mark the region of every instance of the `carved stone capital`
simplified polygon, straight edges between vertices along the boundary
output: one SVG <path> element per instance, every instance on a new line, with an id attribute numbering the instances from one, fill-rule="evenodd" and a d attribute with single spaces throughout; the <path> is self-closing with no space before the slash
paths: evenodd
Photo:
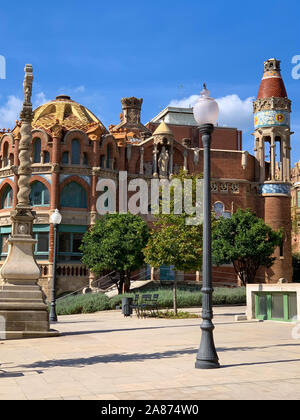
<path id="1" fill-rule="evenodd" d="M 95 122 L 91 123 L 90 123 L 86 132 L 90 140 L 95 141 L 99 141 L 103 132 L 102 128 L 99 123 Z"/>
<path id="2" fill-rule="evenodd" d="M 101 168 L 100 170 L 100 167 L 93 167 L 92 170 L 92 175 L 94 176 L 98 176 L 100 172 Z"/>
<path id="3" fill-rule="evenodd" d="M 63 128 L 59 123 L 59 121 L 60 120 L 56 119 L 56 123 L 51 127 L 50 126 L 50 131 L 53 138 L 56 138 L 60 140 L 62 137 Z"/>
<path id="4" fill-rule="evenodd" d="M 56 163 L 55 163 L 51 165 L 51 172 L 58 173 L 60 172 L 60 164 Z"/>
<path id="5" fill-rule="evenodd" d="M 291 102 L 288 98 L 276 97 L 272 97 L 270 98 L 265 98 L 257 99 L 253 104 L 253 111 L 254 113 L 267 110 L 284 110 L 290 112 L 291 112 Z"/>

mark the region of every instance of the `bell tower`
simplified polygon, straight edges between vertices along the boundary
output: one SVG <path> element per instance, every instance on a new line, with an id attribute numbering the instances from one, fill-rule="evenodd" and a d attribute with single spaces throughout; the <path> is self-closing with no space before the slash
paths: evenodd
<path id="1" fill-rule="evenodd" d="M 288 98 L 280 70 L 280 61 L 272 58 L 264 62 L 264 72 L 256 100 L 253 105 L 255 133 L 255 151 L 256 165 L 255 172 L 256 180 L 259 184 L 259 191 L 262 201 L 263 216 L 266 223 L 271 226 L 274 230 L 283 229 L 284 234 L 282 244 L 275 252 L 276 259 L 273 266 L 265 272 L 265 282 L 276 283 L 282 277 L 292 282 L 291 239 L 291 200 L 290 189 L 291 185 L 290 172 L 290 138 L 291 134 L 290 125 L 291 102 Z"/>

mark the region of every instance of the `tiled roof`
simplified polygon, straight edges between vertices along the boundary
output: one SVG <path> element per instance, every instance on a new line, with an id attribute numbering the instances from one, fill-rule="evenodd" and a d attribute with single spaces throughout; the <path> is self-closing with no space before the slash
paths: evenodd
<path id="1" fill-rule="evenodd" d="M 70 99 L 69 97 L 61 95 L 56 98 L 56 99 L 41 106 L 34 111 L 34 116 L 32 124 L 33 128 L 43 128 L 47 130 L 57 122 L 67 130 L 78 129 L 86 131 L 91 123 L 97 123 L 103 128 L 103 132 L 107 132 L 106 129 L 98 118 L 89 110 L 85 107 Z"/>
<path id="2" fill-rule="evenodd" d="M 281 97 L 286 98 L 287 94 L 284 83 L 282 79 L 280 71 L 276 70 L 268 70 L 264 72 L 264 74 L 258 92 L 257 99 L 269 98 L 274 97 Z"/>

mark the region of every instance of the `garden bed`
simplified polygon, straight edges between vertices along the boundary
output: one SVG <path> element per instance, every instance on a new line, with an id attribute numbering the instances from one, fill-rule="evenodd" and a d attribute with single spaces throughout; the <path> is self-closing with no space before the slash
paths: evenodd
<path id="1" fill-rule="evenodd" d="M 90 313 L 99 311 L 116 309 L 117 306 L 121 306 L 123 296 L 124 297 L 134 297 L 134 293 L 129 293 L 108 298 L 105 294 L 101 293 L 91 294 L 77 295 L 58 300 L 56 306 L 57 315 L 64 315 L 84 313 Z M 245 287 L 227 288 L 216 287 L 214 290 L 212 299 L 213 305 L 242 305 L 246 303 L 246 291 Z M 178 287 L 177 294 L 177 308 L 199 307 L 198 308 L 202 306 L 202 292 L 198 289 L 190 289 Z M 172 288 L 157 288 L 159 289 L 147 290 L 147 293 L 158 293 L 158 308 L 163 309 L 173 308 L 173 292 Z"/>

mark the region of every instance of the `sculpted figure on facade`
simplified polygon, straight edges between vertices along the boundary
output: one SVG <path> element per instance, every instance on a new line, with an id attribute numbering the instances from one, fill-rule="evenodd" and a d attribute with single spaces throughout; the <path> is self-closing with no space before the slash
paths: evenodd
<path id="1" fill-rule="evenodd" d="M 159 156 L 158 162 L 159 174 L 160 177 L 167 177 L 168 175 L 169 156 L 168 150 L 167 150 L 165 146 L 163 146 L 161 152 Z"/>

